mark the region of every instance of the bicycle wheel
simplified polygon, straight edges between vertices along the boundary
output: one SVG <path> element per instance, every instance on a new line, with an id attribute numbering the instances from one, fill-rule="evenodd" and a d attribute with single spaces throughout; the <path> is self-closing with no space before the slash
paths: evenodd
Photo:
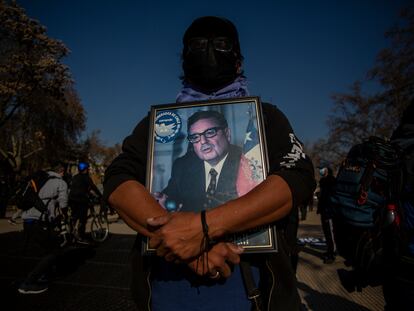
<path id="1" fill-rule="evenodd" d="M 103 216 L 98 214 L 93 216 L 91 224 L 91 236 L 94 241 L 99 242 L 103 242 L 108 237 L 109 233 L 109 224 L 107 218 Z"/>

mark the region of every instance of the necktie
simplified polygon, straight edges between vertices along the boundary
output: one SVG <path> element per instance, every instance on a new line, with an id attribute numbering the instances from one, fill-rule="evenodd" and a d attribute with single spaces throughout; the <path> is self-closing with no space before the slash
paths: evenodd
<path id="1" fill-rule="evenodd" d="M 211 179 L 210 177 L 210 182 L 206 192 L 208 193 L 206 194 L 214 195 L 216 188 L 217 179 L 216 181 L 217 173 L 214 168 L 211 168 L 211 170 L 209 172 Z"/>
<path id="2" fill-rule="evenodd" d="M 210 206 L 212 202 L 212 198 L 214 194 L 216 189 L 217 177 L 217 171 L 213 168 L 211 168 L 211 170 L 209 172 L 211 179 L 210 177 L 210 182 L 206 192 L 207 201 L 207 205 Z"/>

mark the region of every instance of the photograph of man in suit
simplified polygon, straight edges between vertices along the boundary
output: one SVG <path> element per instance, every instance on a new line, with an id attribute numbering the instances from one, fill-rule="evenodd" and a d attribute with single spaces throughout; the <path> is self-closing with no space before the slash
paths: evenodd
<path id="1" fill-rule="evenodd" d="M 190 144 L 188 152 L 183 156 L 175 160 L 172 169 L 171 177 L 166 188 L 162 192 L 155 195 L 158 200 L 168 211 L 191 211 L 198 212 L 207 208 L 212 208 L 232 199 L 239 197 L 240 182 L 244 183 L 239 171 L 242 167 L 245 173 L 248 168 L 247 161 L 243 156 L 241 147 L 231 144 L 231 132 L 226 119 L 220 112 L 211 110 L 209 111 L 197 111 L 189 117 L 187 128 L 187 138 Z M 251 182 L 252 189 L 257 183 Z"/>

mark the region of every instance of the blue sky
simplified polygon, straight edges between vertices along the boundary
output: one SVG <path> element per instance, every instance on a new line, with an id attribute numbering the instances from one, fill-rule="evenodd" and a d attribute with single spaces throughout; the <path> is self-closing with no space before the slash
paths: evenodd
<path id="1" fill-rule="evenodd" d="M 148 112 L 151 105 L 173 103 L 180 88 L 182 36 L 189 24 L 198 16 L 213 15 L 226 17 L 235 23 L 239 31 L 242 52 L 245 58 L 244 70 L 249 82 L 250 93 L 276 105 L 286 114 L 299 138 L 306 143 L 327 136 L 326 120 L 334 104 L 330 98 L 333 93 L 346 92 L 354 81 L 365 77 L 366 72 L 373 66 L 377 53 L 389 44 L 383 33 L 397 22 L 399 10 L 411 2 L 407 0 L 275 1 L 241 1 L 211 0 L 207 1 L 135 0 L 59 0 L 17 0 L 29 16 L 40 21 L 45 26 L 50 37 L 61 40 L 72 51 L 64 61 L 70 68 L 78 92 L 87 113 L 87 132 L 100 128 L 103 142 L 109 145 L 120 142 Z"/>

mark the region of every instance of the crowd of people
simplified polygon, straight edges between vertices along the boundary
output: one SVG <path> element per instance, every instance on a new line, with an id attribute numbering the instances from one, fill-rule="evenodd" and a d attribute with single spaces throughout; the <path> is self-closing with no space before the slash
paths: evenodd
<path id="1" fill-rule="evenodd" d="M 17 209 L 8 222 L 15 225 L 19 217 L 23 224 L 25 251 L 35 248 L 41 249 L 44 256 L 19 286 L 18 291 L 23 294 L 36 294 L 44 292 L 48 289 L 50 279 L 49 276 L 61 256 L 65 256 L 67 250 L 66 246 L 69 242 L 63 233 L 67 229 L 60 226 L 69 226 L 77 228 L 76 243 L 88 244 L 89 242 L 85 233 L 88 211 L 92 203 L 91 196 L 101 199 L 102 195 L 90 176 L 89 171 L 89 164 L 85 162 L 79 162 L 77 167 L 78 173 L 72 177 L 68 175 L 64 164 L 58 163 L 45 171 L 46 176 L 45 183 L 38 189 L 38 196 L 44 205 L 44 210 L 35 205 L 27 210 Z M 15 191 L 7 190 L 7 198 L 4 199 L 7 207 L 8 199 L 14 194 L 16 201 L 25 189 L 26 185 L 33 176 L 23 179 Z M 44 172 L 40 170 L 37 174 Z"/>

